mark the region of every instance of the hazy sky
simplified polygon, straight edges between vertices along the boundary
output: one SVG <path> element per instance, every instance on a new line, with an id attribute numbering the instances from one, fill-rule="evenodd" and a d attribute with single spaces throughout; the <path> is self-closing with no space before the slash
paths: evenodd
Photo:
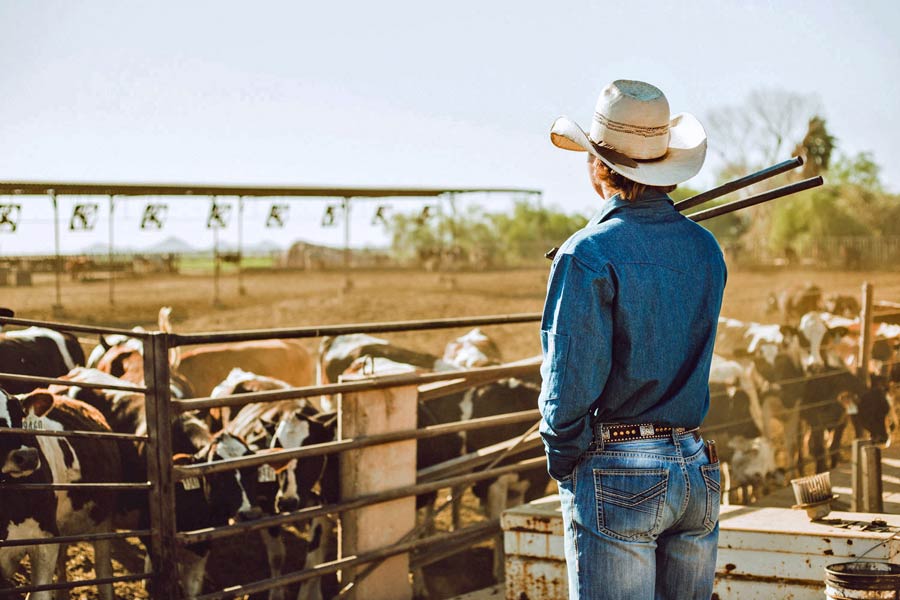
<path id="1" fill-rule="evenodd" d="M 596 97 L 604 85 L 615 78 L 643 79 L 663 88 L 674 112 L 689 111 L 701 118 L 717 107 L 740 104 L 752 90 L 774 88 L 816 96 L 842 152 L 872 151 L 891 190 L 900 190 L 898 111 L 900 107 L 900 1 L 689 2 L 412 2 L 169 2 L 0 0 L 0 180 L 72 180 L 400 186 L 512 186 L 543 189 L 545 202 L 570 211 L 586 211 L 598 201 L 587 184 L 583 156 L 553 148 L 547 136 L 553 118 L 566 113 L 588 128 Z M 117 236 L 122 244 L 146 244 L 174 233 L 202 246 L 212 239 L 202 224 L 206 206 L 175 200 L 167 232 L 139 235 L 136 225 L 144 202 L 131 201 L 118 213 Z M 247 212 L 247 239 L 341 241 L 340 228 L 320 228 L 323 203 L 293 208 L 286 229 L 266 231 L 261 225 L 268 207 L 262 203 Z M 47 201 L 27 200 L 19 235 L 0 233 L 0 253 L 50 249 Z M 354 237 L 360 242 L 381 240 L 369 223 L 374 202 L 355 212 Z M 106 238 L 102 226 L 97 234 L 64 234 L 67 249 Z M 717 165 L 710 159 L 693 186 L 709 185 Z"/>

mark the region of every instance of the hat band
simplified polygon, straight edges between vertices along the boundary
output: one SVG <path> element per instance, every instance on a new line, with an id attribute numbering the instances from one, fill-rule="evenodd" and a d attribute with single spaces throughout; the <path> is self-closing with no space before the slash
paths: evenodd
<path id="1" fill-rule="evenodd" d="M 610 130 L 622 133 L 636 135 L 644 137 L 655 137 L 668 134 L 669 128 L 669 124 L 654 127 L 650 127 L 630 124 L 620 122 L 609 119 L 599 112 L 595 112 L 594 116 L 594 120 L 598 122 L 603 126 Z"/>

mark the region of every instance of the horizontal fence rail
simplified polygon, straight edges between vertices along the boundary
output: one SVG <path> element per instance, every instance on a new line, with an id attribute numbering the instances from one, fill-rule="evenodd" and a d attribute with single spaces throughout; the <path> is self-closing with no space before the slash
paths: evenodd
<path id="1" fill-rule="evenodd" d="M 146 442 L 149 438 L 145 435 L 129 434 L 112 432 L 74 431 L 39 430 L 19 428 L 10 428 L 0 427 L 0 435 L 6 434 L 29 435 L 47 437 L 78 438 L 116 440 L 124 440 Z"/>
<path id="2" fill-rule="evenodd" d="M 464 370 L 380 376 L 348 382 L 233 395 L 171 401 L 173 410 L 179 412 L 220 407 L 235 407 L 253 403 L 282 401 L 310 397 L 377 390 L 408 385 L 418 385 L 467 378 L 472 384 L 483 383 L 487 380 L 532 375 L 538 373 L 539 363 L 524 363 L 511 366 L 505 365 Z"/>
<path id="3" fill-rule="evenodd" d="M 379 434 L 306 446 L 300 448 L 280 450 L 237 458 L 219 460 L 215 462 L 174 467 L 174 479 L 179 480 L 226 471 L 261 465 L 278 461 L 333 454 L 361 448 L 408 440 L 430 438 L 455 433 L 531 421 L 540 416 L 538 409 L 524 411 L 424 427 Z"/>
<path id="4" fill-rule="evenodd" d="M 69 590 L 84 587 L 90 587 L 98 585 L 146 580 L 153 577 L 154 573 L 145 573 L 141 574 L 132 574 L 100 579 L 83 580 L 35 586 L 27 586 L 5 589 L 0 589 L 0 597 L 14 595 L 26 594 L 44 591 L 63 590 Z"/>
<path id="5" fill-rule="evenodd" d="M 5 540 L 0 540 L 0 548 L 9 547 L 55 544 L 65 544 L 83 542 L 90 542 L 102 540 L 136 538 L 150 535 L 152 531 L 148 529 L 144 530 L 121 531 L 105 533 L 89 534 L 66 536 L 60 536 L 49 538 L 40 538 Z"/>
<path id="6" fill-rule="evenodd" d="M 249 531 L 256 531 L 273 526 L 306 521 L 331 514 L 338 514 L 373 504 L 434 492 L 444 488 L 467 484 L 545 465 L 545 460 L 542 456 L 512 464 L 478 472 L 437 481 L 409 486 L 366 495 L 336 504 L 308 507 L 300 510 L 227 526 L 177 533 L 176 538 L 180 544 L 185 545 L 209 541 L 242 534 Z"/>
<path id="7" fill-rule="evenodd" d="M 151 482 L 140 483 L 98 482 L 96 483 L 3 483 L 0 488 L 5 491 L 72 491 L 85 490 L 108 491 L 139 490 L 147 490 L 152 489 L 153 485 Z"/>
<path id="8" fill-rule="evenodd" d="M 294 328 L 283 328 L 188 334 L 171 334 L 171 345 L 176 346 L 198 344 L 264 340 L 271 339 L 290 339 L 311 338 L 361 333 L 374 333 L 405 332 L 465 327 L 540 322 L 541 313 L 519 313 L 521 314 L 500 315 L 464 318 L 447 318 L 427 320 L 417 320 Z"/>
<path id="9" fill-rule="evenodd" d="M 0 380 L 16 381 L 43 385 L 47 386 L 52 385 L 58 385 L 70 387 L 80 387 L 88 389 L 98 389 L 102 390 L 106 389 L 139 393 L 147 393 L 145 387 L 127 385 L 102 383 L 102 384 L 87 382 L 78 382 L 65 379 L 8 373 L 0 372 Z"/>
<path id="10" fill-rule="evenodd" d="M 474 534 L 483 532 L 486 536 L 499 532 L 499 523 L 494 520 L 449 533 L 443 533 L 424 538 L 409 541 L 322 564 L 312 568 L 249 584 L 234 586 L 221 591 L 199 596 L 196 600 L 224 600 L 261 592 L 324 576 L 341 570 L 387 558 L 416 549 L 444 543 L 452 543 L 461 538 L 469 538 Z"/>
<path id="11" fill-rule="evenodd" d="M 93 333 L 101 335 L 121 335 L 138 339 L 147 339 L 151 334 L 150 332 L 95 326 L 81 325 L 49 321 L 23 319 L 11 317 L 0 317 L 0 325 L 16 325 L 28 327 L 41 327 L 61 331 L 77 333 Z"/>

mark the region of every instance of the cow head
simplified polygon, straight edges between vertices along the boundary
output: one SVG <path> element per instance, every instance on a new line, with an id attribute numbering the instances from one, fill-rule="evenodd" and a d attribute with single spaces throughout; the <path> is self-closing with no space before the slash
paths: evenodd
<path id="1" fill-rule="evenodd" d="M 0 478 L 23 478 L 31 475 L 41 467 L 41 454 L 35 436 L 23 434 L 0 435 Z M 40 427 L 41 419 L 53 406 L 53 396 L 46 393 L 33 393 L 21 398 L 10 395 L 0 389 L 0 427 L 20 428 L 27 429 Z"/>
<path id="2" fill-rule="evenodd" d="M 842 362 L 833 349 L 836 343 L 848 333 L 848 328 L 840 326 L 830 328 L 820 312 L 810 312 L 803 315 L 797 332 L 802 336 L 801 343 L 808 353 L 804 361 L 804 367 L 811 372 L 819 372 L 830 369 L 836 369 L 845 368 Z"/>
<path id="3" fill-rule="evenodd" d="M 245 467 L 236 470 L 206 475 L 204 486 L 209 504 L 210 514 L 213 524 L 225 524 L 235 517 L 241 520 L 254 520 L 262 515 L 260 508 L 250 501 L 251 497 L 255 500 L 258 471 L 257 467 Z M 252 450 L 241 438 L 226 432 L 221 432 L 215 436 L 210 444 L 194 456 L 195 462 L 212 462 L 237 458 L 253 454 Z"/>
<path id="4" fill-rule="evenodd" d="M 277 471 L 277 490 L 274 506 L 277 512 L 293 511 L 319 502 L 319 496 L 315 491 L 316 485 L 320 484 L 329 458 L 323 455 L 291 460 L 283 469 Z M 332 441 L 335 436 L 336 419 L 334 413 L 324 414 L 317 413 L 314 408 L 307 403 L 302 403 L 295 409 L 284 414 L 278 422 L 269 447 L 291 449 Z"/>
<path id="5" fill-rule="evenodd" d="M 442 361 L 459 368 L 471 368 L 482 367 L 500 364 L 502 360 L 499 349 L 493 340 L 477 328 L 447 344 Z"/>

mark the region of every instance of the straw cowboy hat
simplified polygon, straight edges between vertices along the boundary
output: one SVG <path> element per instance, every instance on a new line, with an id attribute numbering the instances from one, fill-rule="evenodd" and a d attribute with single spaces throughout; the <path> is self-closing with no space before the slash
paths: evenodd
<path id="1" fill-rule="evenodd" d="M 707 147 L 707 136 L 699 121 L 689 113 L 680 113 L 670 119 L 669 104 L 663 92 L 654 86 L 641 81 L 617 80 L 604 88 L 598 99 L 589 135 L 567 117 L 557 118 L 551 129 L 551 142 L 558 147 L 568 150 L 589 152 L 615 171 L 636 182 L 654 186 L 667 186 L 684 182 L 698 173 L 704 161 Z"/>

